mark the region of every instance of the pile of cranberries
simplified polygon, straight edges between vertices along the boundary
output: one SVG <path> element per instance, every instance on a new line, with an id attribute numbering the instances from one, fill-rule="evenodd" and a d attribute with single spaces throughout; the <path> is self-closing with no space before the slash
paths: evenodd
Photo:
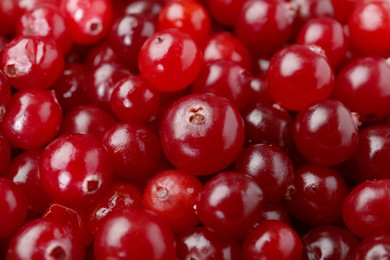
<path id="1" fill-rule="evenodd" d="M 48 260 L 117 259 L 151 260 L 210 259 L 225 260 L 390 259 L 390 0 L 1 0 L 0 5 L 0 259 L 13 260 L 44 259 Z"/>

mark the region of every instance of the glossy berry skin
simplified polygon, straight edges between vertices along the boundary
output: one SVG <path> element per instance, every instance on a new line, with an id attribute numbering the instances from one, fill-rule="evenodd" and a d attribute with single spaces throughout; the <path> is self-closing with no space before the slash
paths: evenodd
<path id="1" fill-rule="evenodd" d="M 242 41 L 232 34 L 224 31 L 216 32 L 211 35 L 210 36 L 205 44 L 203 51 L 203 59 L 205 63 L 222 59 L 231 60 L 237 63 L 243 67 L 247 69 L 251 69 L 251 57 L 249 51 Z"/>
<path id="2" fill-rule="evenodd" d="M 342 24 L 335 20 L 331 18 L 327 17 L 320 17 L 309 20 L 303 27 L 300 31 L 297 37 L 296 43 L 306 45 L 316 45 L 322 48 L 329 60 L 332 65 L 338 65 L 345 57 L 348 47 L 348 41 L 346 36 L 344 32 Z"/>
<path id="3" fill-rule="evenodd" d="M 390 230 L 390 225 L 389 218 L 387 217 L 389 210 L 389 203 L 390 197 L 389 192 L 390 182 L 389 178 L 380 180 L 367 181 L 355 186 L 345 199 L 343 206 L 343 211 L 342 213 L 344 222 L 350 231 L 360 238 L 365 238 L 380 231 L 386 231 Z"/>
<path id="4" fill-rule="evenodd" d="M 111 114 L 100 108 L 96 106 L 90 105 L 83 105 L 74 108 L 67 113 L 64 117 L 61 127 L 60 132 L 63 134 L 79 133 L 80 134 L 90 134 L 98 139 L 102 139 L 108 130 L 116 124 L 117 122 L 116 118 Z"/>
<path id="5" fill-rule="evenodd" d="M 329 97 L 333 89 L 334 74 L 332 67 L 326 57 L 314 51 L 307 46 L 299 45 L 289 45 L 276 53 L 271 60 L 267 76 L 268 77 L 269 91 L 271 97 L 283 107 L 289 109 L 298 111 L 317 102 Z"/>
<path id="6" fill-rule="evenodd" d="M 242 259 L 242 256 L 239 244 L 235 239 L 222 238 L 218 236 L 204 227 L 196 227 L 196 228 L 178 235 L 176 236 L 176 240 L 177 254 L 179 259 L 224 259 L 237 260 Z"/>
<path id="7" fill-rule="evenodd" d="M 245 148 L 235 162 L 235 170 L 239 172 L 247 174 L 253 177 L 262 188 L 264 195 L 265 201 L 270 202 L 277 202 L 282 200 L 285 196 L 288 187 L 293 184 L 294 174 L 293 163 L 285 152 L 281 149 L 275 146 L 259 144 L 260 145 L 252 145 Z"/>
<path id="8" fill-rule="evenodd" d="M 139 14 L 129 14 L 119 17 L 112 27 L 109 36 L 109 43 L 111 47 L 119 59 L 125 64 L 134 70 L 138 70 L 138 58 L 139 52 L 142 46 L 146 39 L 155 33 L 155 25 L 152 20 L 143 15 Z"/>
<path id="9" fill-rule="evenodd" d="M 112 24 L 113 16 L 113 11 L 111 2 L 108 0 L 60 0 L 60 9 L 63 14 L 70 33 L 70 36 L 73 42 L 79 44 L 91 44 L 96 43 L 104 38 L 109 31 Z"/>
<path id="10" fill-rule="evenodd" d="M 367 55 L 381 56 L 387 58 L 390 54 L 390 3 L 386 1 L 367 1 L 356 8 L 351 15 L 348 24 L 351 42 L 358 50 Z"/>
<path id="11" fill-rule="evenodd" d="M 6 259 L 84 259 L 84 250 L 83 245 L 79 242 L 79 238 L 63 223 L 60 223 L 39 218 L 27 223 L 15 234 L 10 242 L 7 252 Z"/>
<path id="12" fill-rule="evenodd" d="M 152 120 L 157 114 L 160 108 L 161 100 L 159 91 L 151 85 L 139 75 L 130 75 L 130 76 L 119 81 L 115 86 L 111 95 L 110 104 L 111 109 L 116 116 L 123 121 L 145 123 Z"/>
<path id="13" fill-rule="evenodd" d="M 18 21 L 16 25 L 16 34 L 19 35 L 39 37 L 48 38 L 54 40 L 64 53 L 65 53 L 70 49 L 72 42 L 70 38 L 69 31 L 64 18 L 60 11 L 56 6 L 52 5 L 44 5 L 36 8 L 23 14 Z"/>
<path id="14" fill-rule="evenodd" d="M 338 73 L 335 82 L 334 90 L 332 94 L 333 98 L 337 99 L 344 103 L 344 105 L 352 111 L 358 113 L 361 121 L 374 121 L 382 118 L 389 114 L 390 108 L 390 91 L 387 86 L 390 84 L 390 68 L 385 59 L 379 57 L 369 56 L 364 56 L 351 61 Z"/>
<path id="15" fill-rule="evenodd" d="M 313 225 L 324 225 L 334 223 L 340 219 L 343 202 L 348 193 L 346 185 L 340 175 L 334 170 L 330 168 L 322 167 L 315 165 L 307 165 L 298 169 L 295 173 L 295 177 L 293 186 L 290 186 L 290 190 L 286 194 L 287 206 L 291 214 L 298 219 L 306 224 Z"/>
<path id="16" fill-rule="evenodd" d="M 58 137 L 51 142 L 44 150 L 41 156 L 40 165 L 40 182 L 43 189 L 55 202 L 66 205 L 73 206 L 83 206 L 90 205 L 100 197 L 109 186 L 111 181 L 111 167 L 108 155 L 101 143 L 92 136 L 81 134 L 66 134 Z"/>
<path id="17" fill-rule="evenodd" d="M 237 237 L 242 235 L 254 225 L 259 217 L 260 211 L 264 204 L 264 200 L 263 191 L 253 178 L 238 172 L 221 172 L 206 183 L 203 187 L 199 195 L 197 205 L 197 212 L 202 224 L 208 229 L 218 235 L 224 237 Z"/>
<path id="18" fill-rule="evenodd" d="M 245 2 L 244 0 L 205 0 L 208 10 L 213 19 L 219 23 L 226 26 L 233 27 L 239 17 L 240 11 Z"/>
<path id="19" fill-rule="evenodd" d="M 240 39 L 253 51 L 262 56 L 269 57 L 285 43 L 288 41 L 292 34 L 293 17 L 286 3 L 272 0 L 249 0 L 251 1 L 246 1 L 241 9 L 238 19 L 235 24 L 235 32 L 239 39 Z"/>
<path id="20" fill-rule="evenodd" d="M 192 93 L 212 93 L 229 99 L 236 105 L 239 110 L 245 109 L 248 105 L 253 93 L 251 90 L 250 85 L 252 78 L 251 72 L 233 61 L 220 59 L 215 61 L 209 62 L 204 65 L 198 76 L 191 86 Z"/>
<path id="21" fill-rule="evenodd" d="M 89 214 L 88 225 L 89 228 L 92 233 L 95 233 L 97 228 L 105 217 L 112 213 L 116 211 L 124 208 L 137 207 L 143 207 L 143 197 L 140 191 L 134 186 L 130 184 L 126 183 L 114 183 L 104 195 L 104 196 L 97 201 L 96 205 L 93 206 Z"/>
<path id="22" fill-rule="evenodd" d="M 57 133 L 59 129 L 62 117 L 62 113 L 61 108 L 56 99 L 53 91 L 33 89 L 29 90 L 20 90 L 13 95 L 7 107 L 7 113 L 2 117 L 1 127 L 3 132 L 10 144 L 14 147 L 25 149 L 31 149 L 38 148 L 48 143 Z M 41 113 L 41 111 L 45 111 L 45 113 Z"/>
<path id="23" fill-rule="evenodd" d="M 155 21 L 158 19 L 158 16 L 161 11 L 163 3 L 163 1 L 157 0 L 133 0 L 135 1 L 130 1 L 125 8 L 125 13 L 128 14 L 138 14 L 146 16 Z"/>
<path id="24" fill-rule="evenodd" d="M 53 40 L 29 36 L 22 36 L 15 38 L 7 45 L 3 51 L 3 55 L 1 59 L 1 68 L 11 84 L 13 86 L 18 89 L 45 89 L 51 86 L 61 75 L 64 67 L 64 58 L 62 52 Z"/>
<path id="25" fill-rule="evenodd" d="M 290 224 L 290 215 L 285 204 L 283 201 L 277 203 L 265 204 L 261 211 L 260 217 L 258 221 L 258 223 L 260 223 L 265 220 L 279 220 L 285 222 L 285 223 Z M 253 226 L 256 227 L 257 223 Z"/>
<path id="26" fill-rule="evenodd" d="M 145 188 L 143 195 L 144 208 L 154 212 L 158 215 L 165 219 L 170 226 L 174 233 L 180 233 L 192 229 L 198 224 L 199 220 L 197 215 L 195 206 L 198 195 L 202 187 L 201 182 L 194 176 L 185 172 L 176 170 L 166 170 L 168 171 L 161 172 L 151 178 Z"/>
<path id="27" fill-rule="evenodd" d="M 336 226 L 330 225 L 322 226 L 310 229 L 302 238 L 303 248 L 302 260 L 319 259 L 351 259 L 354 249 L 358 246 L 359 242 L 357 238 L 348 230 L 344 228 Z"/>
<path id="28" fill-rule="evenodd" d="M 326 165 L 334 165 L 342 162 L 350 158 L 357 146 L 359 138 L 359 133 L 357 120 L 351 112 L 340 102 L 336 100 L 327 99 L 305 109 L 300 111 L 294 123 L 293 138 L 300 152 L 310 161 L 317 164 Z"/>
<path id="29" fill-rule="evenodd" d="M 95 46 L 95 47 L 89 50 L 86 58 L 85 63 L 87 67 L 93 69 L 105 63 L 117 64 L 121 64 L 120 60 L 119 59 L 107 41 L 105 41 Z"/>
<path id="30" fill-rule="evenodd" d="M 292 135 L 293 129 L 293 121 L 287 110 L 283 109 L 276 105 L 269 105 L 264 102 L 256 102 L 245 110 L 242 114 L 245 126 L 245 136 L 247 144 L 271 144 L 279 147 L 287 151 L 292 149 L 293 144 L 293 139 Z"/>
<path id="31" fill-rule="evenodd" d="M 160 142 L 157 136 L 149 127 L 135 122 L 129 123 L 122 122 L 115 125 L 109 129 L 103 139 L 103 143 L 111 159 L 113 168 L 114 176 L 123 178 L 129 181 L 145 181 L 153 174 L 159 163 L 161 152 Z"/>
<path id="32" fill-rule="evenodd" d="M 230 101 L 224 98 L 216 96 L 212 94 L 204 93 L 206 94 L 197 94 L 187 95 L 171 105 L 166 112 L 162 122 L 160 136 L 163 150 L 168 160 L 178 169 L 197 175 L 207 175 L 218 172 L 226 167 L 236 159 L 242 149 L 244 141 L 244 127 L 242 119 L 238 111 Z"/>
<path id="33" fill-rule="evenodd" d="M 180 31 L 176 29 L 168 29 L 156 33 L 147 39 L 141 49 L 139 55 L 138 64 L 141 75 L 155 87 L 161 91 L 175 91 L 183 89 L 191 83 L 197 77 L 202 65 L 202 55 L 201 51 L 189 34 Z"/>
<path id="34" fill-rule="evenodd" d="M 21 189 L 14 183 L 10 180 L 0 177 L 0 216 L 1 220 L 0 225 L 0 238 L 4 238 L 8 236 L 13 234 L 24 222 L 26 218 L 27 214 L 27 201 L 25 195 Z"/>
<path id="35" fill-rule="evenodd" d="M 366 180 L 383 179 L 390 178 L 390 174 L 387 169 L 387 161 L 390 155 L 390 126 L 381 126 L 379 125 L 366 128 L 361 131 L 359 135 L 359 142 L 355 152 L 347 163 L 348 174 L 355 182 L 359 183 Z"/>
<path id="36" fill-rule="evenodd" d="M 296 259 L 300 259 L 302 254 L 302 243 L 297 233 L 287 224 L 281 221 L 275 220 L 265 220 L 246 235 L 242 248 L 244 257 L 245 260 L 266 259 L 279 259 L 283 260 Z"/>
<path id="37" fill-rule="evenodd" d="M 51 201 L 50 199 L 40 186 L 39 177 L 39 164 L 42 151 L 40 149 L 36 150 L 29 150 L 22 153 L 16 156 L 12 159 L 5 175 L 5 177 L 11 180 L 22 189 L 24 193 L 27 200 L 29 213 L 31 215 L 38 215 L 43 213 L 48 207 Z"/>
<path id="38" fill-rule="evenodd" d="M 93 247 L 95 254 L 97 260 L 113 258 L 118 259 L 142 259 L 171 260 L 176 259 L 175 242 L 173 234 L 168 225 L 159 217 L 153 213 L 142 209 L 133 208 L 129 209 L 124 209 L 114 212 L 107 216 L 99 226 L 96 233 Z"/>
<path id="39" fill-rule="evenodd" d="M 360 244 L 356 247 L 353 253 L 353 259 L 359 260 L 370 259 L 386 259 L 390 257 L 390 234 L 387 230 L 383 232 L 379 232 L 368 237 L 362 240 Z"/>

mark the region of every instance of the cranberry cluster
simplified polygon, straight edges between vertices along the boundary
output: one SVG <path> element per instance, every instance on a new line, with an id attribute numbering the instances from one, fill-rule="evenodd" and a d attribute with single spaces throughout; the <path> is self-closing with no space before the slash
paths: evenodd
<path id="1" fill-rule="evenodd" d="M 43 0 L 1 0 L 0 5 L 0 259 L 43 259 L 52 260 L 75 259 L 159 259 L 164 260 L 187 259 L 292 259 L 390 259 L 390 64 L 390 0 Z"/>

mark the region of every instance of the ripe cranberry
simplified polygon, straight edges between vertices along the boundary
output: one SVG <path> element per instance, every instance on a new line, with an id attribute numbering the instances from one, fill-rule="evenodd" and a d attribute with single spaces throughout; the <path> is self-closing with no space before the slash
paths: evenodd
<path id="1" fill-rule="evenodd" d="M 72 43 L 69 33 L 69 28 L 68 28 L 64 18 L 57 6 L 51 5 L 44 5 L 36 8 L 23 14 L 19 19 L 16 25 L 16 35 L 33 36 L 37 36 L 54 40 L 65 54 L 70 48 Z"/>
<path id="2" fill-rule="evenodd" d="M 155 26 L 152 20 L 143 15 L 137 14 L 128 14 L 118 18 L 112 27 L 109 36 L 109 44 L 114 52 L 121 61 L 126 65 L 135 70 L 138 70 L 138 58 L 139 52 L 145 40 L 155 33 Z"/>
<path id="3" fill-rule="evenodd" d="M 343 203 L 348 193 L 347 187 L 344 181 L 336 171 L 329 168 L 312 165 L 307 165 L 298 169 L 295 174 L 295 178 L 293 186 L 291 186 L 286 196 L 288 209 L 291 214 L 298 219 L 307 224 L 314 225 L 322 225 L 334 223 L 341 218 L 341 212 Z"/>
<path id="4" fill-rule="evenodd" d="M 208 40 L 204 46 L 203 52 L 203 56 L 204 62 L 216 61 L 222 59 L 231 60 L 237 63 L 246 69 L 251 69 L 251 57 L 249 51 L 243 43 L 235 36 L 230 33 L 222 31 L 214 33 L 208 38 Z"/>
<path id="5" fill-rule="evenodd" d="M 301 110 L 309 106 L 330 96 L 333 88 L 334 75 L 332 67 L 326 57 L 319 53 L 311 49 L 307 46 L 299 45 L 291 45 L 282 49 L 274 55 L 271 61 L 267 76 L 268 76 L 269 91 L 272 98 L 285 108 L 293 110 Z"/>
<path id="6" fill-rule="evenodd" d="M 103 143 L 111 159 L 113 168 L 114 176 L 123 178 L 129 181 L 145 181 L 153 174 L 159 163 L 161 152 L 160 143 L 156 134 L 148 127 L 135 122 L 129 123 L 121 122 L 109 129 L 103 139 Z"/>
<path id="7" fill-rule="evenodd" d="M 69 29 L 71 40 L 78 44 L 90 44 L 95 43 L 104 38 L 109 31 L 113 18 L 113 10 L 111 1 L 107 0 L 60 0 L 60 9 L 64 16 Z"/>
<path id="8" fill-rule="evenodd" d="M 245 2 L 244 0 L 205 0 L 209 12 L 213 19 L 219 23 L 226 26 L 230 26 L 230 27 L 234 26 L 236 22 L 239 17 L 240 11 Z"/>
<path id="9" fill-rule="evenodd" d="M 196 227 L 196 228 L 178 235 L 176 238 L 177 254 L 179 259 L 224 259 L 237 260 L 242 259 L 241 249 L 239 245 L 235 239 L 222 238 L 218 236 L 212 232 L 203 227 Z"/>
<path id="10" fill-rule="evenodd" d="M 335 84 L 332 96 L 344 103 L 344 105 L 352 111 L 358 113 L 362 121 L 374 121 L 382 118 L 390 114 L 390 91 L 388 87 L 390 83 L 390 66 L 388 65 L 386 60 L 379 57 L 368 56 L 364 56 L 357 59 L 353 60 L 344 67 L 342 69 L 336 77 Z"/>
<path id="11" fill-rule="evenodd" d="M 14 157 L 13 158 L 6 172 L 5 177 L 13 181 L 17 185 L 21 188 L 26 196 L 27 200 L 29 213 L 34 216 L 42 214 L 48 207 L 51 201 L 50 199 L 43 190 L 40 185 L 39 178 L 39 164 L 42 151 L 40 150 L 28 150 Z"/>
<path id="12" fill-rule="evenodd" d="M 139 54 L 138 65 L 142 76 L 160 91 L 172 91 L 181 90 L 193 82 L 200 70 L 203 62 L 201 52 L 199 48 L 189 34 L 180 31 L 176 29 L 168 29 L 156 33 L 147 39 L 141 49 Z"/>
<path id="13" fill-rule="evenodd" d="M 9 164 L 11 159 L 11 149 L 9 141 L 7 139 L 1 131 L 0 132 L 0 175 L 3 175 Z"/>
<path id="14" fill-rule="evenodd" d="M 113 258 L 141 259 L 171 260 L 176 259 L 175 239 L 172 232 L 169 227 L 161 218 L 150 212 L 142 209 L 132 208 L 130 209 L 122 209 L 112 213 L 105 218 L 99 226 L 95 235 L 94 246 L 95 255 L 97 260 Z"/>
<path id="15" fill-rule="evenodd" d="M 267 204 L 265 204 L 261 211 L 260 216 L 258 223 L 255 224 L 255 226 L 265 220 L 279 220 L 284 222 L 288 224 L 290 224 L 290 216 L 288 211 L 284 203 L 280 202 L 279 203 Z"/>
<path id="16" fill-rule="evenodd" d="M 102 65 L 103 64 L 107 63 L 114 64 L 121 64 L 120 60 L 119 59 L 114 52 L 114 51 L 111 47 L 108 42 L 104 42 L 102 43 L 97 45 L 93 48 L 88 51 L 85 63 L 87 67 L 93 69 Z"/>
<path id="17" fill-rule="evenodd" d="M 242 114 L 245 126 L 245 133 L 246 143 L 251 144 L 271 144 L 279 147 L 287 151 L 290 151 L 293 145 L 293 139 L 292 135 L 293 129 L 293 122 L 291 117 L 287 111 L 276 105 L 268 105 L 262 102 L 258 102 L 248 107 Z"/>
<path id="18" fill-rule="evenodd" d="M 344 32 L 342 24 L 331 18 L 327 17 L 320 17 L 318 18 L 312 19 L 307 22 L 300 31 L 296 41 L 298 44 L 311 45 L 316 45 L 322 48 L 329 60 L 332 65 L 338 65 L 345 58 L 348 47 L 347 37 Z"/>
<path id="19" fill-rule="evenodd" d="M 260 145 L 252 145 L 245 148 L 235 162 L 235 170 L 252 176 L 263 189 L 265 201 L 270 202 L 277 202 L 282 200 L 285 196 L 288 187 L 293 183 L 294 175 L 293 163 L 285 152 L 276 146 L 259 144 Z"/>
<path id="20" fill-rule="evenodd" d="M 302 243 L 297 233 L 287 224 L 281 221 L 275 220 L 265 220 L 246 235 L 242 248 L 243 254 L 245 260 L 266 259 L 301 259 L 302 251 Z"/>
<path id="21" fill-rule="evenodd" d="M 111 177 L 111 166 L 108 154 L 101 143 L 91 135 L 79 134 L 62 135 L 53 140 L 44 150 L 41 156 L 40 165 L 40 182 L 43 189 L 55 202 L 66 205 L 75 206 L 83 206 L 92 205 L 103 193 L 110 185 Z"/>
<path id="22" fill-rule="evenodd" d="M 188 95 L 180 99 L 171 105 L 166 112 L 161 125 L 161 139 L 162 147 L 167 158 L 174 166 L 181 170 L 197 175 L 208 175 L 222 170 L 234 161 L 241 151 L 244 141 L 244 127 L 242 119 L 238 111 L 230 101 L 224 98 L 216 96 L 212 94 L 205 93 Z"/>
<path id="23" fill-rule="evenodd" d="M 126 183 L 114 183 L 110 188 L 104 195 L 104 196 L 97 201 L 96 205 L 94 205 L 90 211 L 89 216 L 89 221 L 88 226 L 91 232 L 95 233 L 97 228 L 100 224 L 104 218 L 113 212 L 120 209 L 132 207 L 142 207 L 142 195 L 140 191 L 134 186 L 130 184 Z"/>
<path id="24" fill-rule="evenodd" d="M 249 0 L 251 1 L 246 1 L 241 9 L 238 19 L 235 24 L 235 33 L 250 49 L 262 56 L 270 57 L 270 56 L 288 41 L 292 33 L 293 17 L 286 3 L 282 1 L 266 0 Z"/>
<path id="25" fill-rule="evenodd" d="M 9 245 L 6 257 L 8 259 L 84 259 L 84 247 L 79 241 L 79 239 L 66 224 L 47 220 L 39 218 L 25 224 L 13 237 Z"/>
<path id="26" fill-rule="evenodd" d="M 387 58 L 390 54 L 390 3 L 387 1 L 380 0 L 378 1 L 367 1 L 358 6 L 353 12 L 350 17 L 348 24 L 351 42 L 361 52 L 368 55 L 378 55 Z"/>
<path id="27" fill-rule="evenodd" d="M 342 162 L 348 159 L 353 153 L 357 147 L 359 136 L 359 132 L 356 120 L 349 110 L 340 102 L 336 100 L 327 99 L 318 103 L 299 112 L 297 118 L 295 119 L 293 135 L 295 143 L 302 154 L 311 162 L 323 165 L 334 165 Z"/>
<path id="28" fill-rule="evenodd" d="M 390 222 L 387 216 L 390 209 L 389 207 L 390 203 L 390 194 L 389 190 L 390 184 L 390 179 L 367 181 L 355 186 L 351 192 L 349 193 L 344 202 L 342 212 L 344 222 L 350 231 L 362 239 L 381 231 L 386 231 L 390 230 Z"/>
<path id="29" fill-rule="evenodd" d="M 211 179 L 204 185 L 199 195 L 197 205 L 196 205 L 198 214 L 201 221 L 204 226 L 211 231 L 220 236 L 227 237 L 237 237 L 246 233 L 257 221 L 264 203 L 263 191 L 253 178 L 238 172 L 222 172 Z"/>
<path id="30" fill-rule="evenodd" d="M 356 247 L 353 253 L 352 259 L 358 260 L 371 259 L 386 259 L 390 257 L 390 234 L 388 230 L 383 232 L 379 232 L 372 235 L 362 240 L 360 244 Z"/>
<path id="31" fill-rule="evenodd" d="M 98 139 L 102 139 L 108 130 L 117 123 L 117 121 L 114 116 L 102 109 L 96 106 L 90 105 L 82 105 L 74 108 L 67 113 L 64 118 L 61 127 L 60 132 L 63 134 L 77 133 L 84 134 L 90 134 Z"/>
<path id="32" fill-rule="evenodd" d="M 390 126 L 382 126 L 378 125 L 363 129 L 359 135 L 359 142 L 355 152 L 347 163 L 347 168 L 349 176 L 356 182 L 360 183 L 366 180 L 383 179 L 390 178 L 390 174 L 387 169 L 388 159 L 390 155 Z"/>
<path id="33" fill-rule="evenodd" d="M 64 112 L 68 111 L 72 108 L 86 103 L 85 82 L 85 78 L 87 71 L 86 67 L 78 63 L 67 63 L 62 73 L 62 75 L 52 87 L 55 92 L 57 98 Z"/>
<path id="34" fill-rule="evenodd" d="M 7 108 L 7 112 L 3 117 L 1 123 L 1 127 L 4 134 L 7 139 L 13 147 L 25 149 L 31 149 L 38 148 L 48 143 L 57 133 L 60 126 L 62 115 L 61 108 L 56 99 L 53 91 L 40 90 L 36 89 L 32 89 L 30 90 L 20 90 L 12 96 Z"/>
<path id="35" fill-rule="evenodd" d="M 109 102 L 114 88 L 116 83 L 130 75 L 131 75 L 130 71 L 121 66 L 114 63 L 104 63 L 92 69 L 88 74 L 86 78 L 85 92 L 89 101 L 93 104 L 97 105 L 106 110 L 110 112 L 110 106 Z"/>
<path id="36" fill-rule="evenodd" d="M 165 30 L 174 28 L 187 33 L 191 36 L 194 41 L 201 45 L 205 43 L 210 31 L 211 23 L 210 18 L 205 8 L 201 4 L 196 1 L 176 0 L 172 0 L 165 4 L 160 12 L 158 20 L 158 27 L 159 31 Z"/>
<path id="37" fill-rule="evenodd" d="M 2 21 L 0 24 L 0 35 L 2 36 L 6 36 L 14 32 L 14 27 L 17 20 L 19 16 L 19 11 L 20 11 L 18 7 L 17 1 L 13 0 L 4 0 L 0 2 L 0 17 L 2 17 Z"/>
<path id="38" fill-rule="evenodd" d="M 49 39 L 27 36 L 21 36 L 16 38 L 15 38 L 4 48 L 1 60 L 1 68 L 10 81 L 11 85 L 18 89 L 44 89 L 50 87 L 61 76 L 64 66 L 64 58 L 62 52 L 53 40 Z"/>
<path id="39" fill-rule="evenodd" d="M 194 228 L 198 224 L 199 219 L 196 213 L 195 203 L 196 203 L 199 192 L 202 187 L 202 185 L 197 178 L 190 174 L 182 171 L 174 170 L 166 170 L 168 171 L 161 172 L 151 178 L 145 188 L 143 196 L 144 208 L 153 211 L 167 221 L 174 233 L 180 233 Z"/>
<path id="40" fill-rule="evenodd" d="M 123 121 L 134 121 L 142 123 L 145 123 L 152 120 L 157 114 L 160 108 L 160 92 L 152 86 L 144 79 L 138 75 L 131 75 L 128 77 L 123 79 L 116 83 L 110 98 L 110 105 L 111 109 L 116 116 Z"/>
<path id="41" fill-rule="evenodd" d="M 138 14 L 143 15 L 148 17 L 154 21 L 157 20 L 158 16 L 161 11 L 163 3 L 162 1 L 158 0 L 131 0 L 127 5 L 125 8 L 125 13 L 128 14 Z"/>
<path id="42" fill-rule="evenodd" d="M 303 253 L 302 260 L 317 259 L 355 259 L 357 258 L 352 258 L 352 254 L 355 248 L 358 246 L 359 242 L 355 236 L 347 229 L 336 226 L 332 226 L 323 226 L 317 227 L 312 229 L 302 237 L 303 247 Z"/>
<path id="43" fill-rule="evenodd" d="M 6 237 L 14 233 L 24 222 L 26 218 L 27 212 L 27 201 L 25 195 L 22 190 L 16 184 L 9 180 L 4 178 L 0 177 L 0 219 L 1 217 L 0 226 L 0 238 Z"/>

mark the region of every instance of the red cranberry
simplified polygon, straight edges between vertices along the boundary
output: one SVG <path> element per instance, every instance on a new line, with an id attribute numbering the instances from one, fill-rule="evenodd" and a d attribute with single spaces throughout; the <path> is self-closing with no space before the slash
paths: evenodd
<path id="1" fill-rule="evenodd" d="M 116 64 L 121 64 L 120 60 L 119 59 L 114 52 L 114 51 L 111 47 L 108 42 L 104 42 L 102 43 L 97 45 L 93 48 L 88 51 L 88 54 L 85 62 L 87 67 L 93 69 L 102 65 L 103 64 L 107 63 Z"/>
<path id="2" fill-rule="evenodd" d="M 8 103 L 10 99 L 11 93 L 11 86 L 8 80 L 2 71 L 0 69 L 0 121 L 6 111 L 6 106 Z M 0 54 L 1 56 L 1 52 Z"/>
<path id="3" fill-rule="evenodd" d="M 138 259 L 172 260 L 176 259 L 176 253 L 174 236 L 168 225 L 164 221 L 154 214 L 142 209 L 132 208 L 130 209 L 122 209 L 112 213 L 105 218 L 99 226 L 95 235 L 94 246 L 95 255 L 97 260 L 113 258 Z"/>
<path id="4" fill-rule="evenodd" d="M 184 88 L 194 81 L 200 70 L 203 62 L 201 52 L 199 48 L 189 34 L 180 31 L 176 29 L 168 29 L 156 33 L 147 39 L 140 51 L 138 62 L 141 75 L 160 91 L 176 91 Z"/>
<path id="5" fill-rule="evenodd" d="M 301 259 L 302 253 L 302 243 L 297 233 L 287 224 L 281 221 L 275 220 L 265 220 L 252 230 L 248 234 L 245 238 L 242 249 L 245 260 L 266 259 Z"/>
<path id="6" fill-rule="evenodd" d="M 353 253 L 352 259 L 358 260 L 369 259 L 386 259 L 390 257 L 390 234 L 387 230 L 383 232 L 379 232 L 368 237 L 362 240 L 360 244 L 356 247 Z"/>
<path id="7" fill-rule="evenodd" d="M 13 0 L 2 0 L 0 4 L 0 17 L 2 17 L 2 21 L 0 24 L 0 35 L 3 36 L 7 36 L 12 33 L 14 32 L 14 30 L 15 24 L 19 16 L 19 13 L 20 9 L 19 9 L 17 1 Z"/>
<path id="8" fill-rule="evenodd" d="M 244 127 L 242 119 L 238 111 L 230 101 L 221 97 L 206 93 L 207 94 L 194 94 L 185 96 L 170 106 L 164 116 L 161 128 L 161 141 L 163 150 L 169 161 L 179 169 L 197 175 L 208 175 L 222 170 L 234 161 L 241 151 L 244 141 Z"/>
<path id="9" fill-rule="evenodd" d="M 242 174 L 238 172 L 222 172 L 215 176 L 204 185 L 199 195 L 196 207 L 200 219 L 203 225 L 210 230 L 220 236 L 227 237 L 237 237 L 246 233 L 257 221 L 264 203 L 263 191 L 253 178 L 247 175 Z"/>
<path id="10" fill-rule="evenodd" d="M 62 115 L 61 108 L 56 99 L 53 91 L 40 90 L 36 89 L 32 89 L 30 90 L 23 90 L 19 91 L 12 96 L 7 108 L 7 112 L 3 117 L 1 123 L 1 127 L 5 136 L 12 146 L 24 149 L 31 149 L 38 148 L 48 143 L 57 133 L 60 127 Z"/>
<path id="11" fill-rule="evenodd" d="M 111 166 L 108 154 L 101 143 L 92 136 L 83 134 L 69 134 L 62 135 L 53 140 L 44 150 L 41 156 L 40 165 L 40 183 L 45 192 L 56 202 L 72 206 L 85 206 L 90 205 L 99 198 L 110 185 L 111 177 Z"/>
<path id="12" fill-rule="evenodd" d="M 265 220 L 279 220 L 284 222 L 288 224 L 290 224 L 290 215 L 284 203 L 280 202 L 281 203 L 265 204 L 261 211 L 260 216 L 258 223 L 255 224 L 255 226 Z"/>
<path id="13" fill-rule="evenodd" d="M 160 13 L 162 8 L 163 2 L 159 0 L 131 0 L 125 8 L 125 13 L 128 14 L 140 14 L 148 17 L 153 20 L 153 21 L 157 19 L 159 14 Z"/>
<path id="14" fill-rule="evenodd" d="M 154 212 L 165 219 L 175 233 L 180 233 L 194 228 L 198 224 L 199 219 L 196 213 L 195 203 L 202 185 L 198 179 L 192 175 L 182 171 L 174 170 L 167 170 L 152 177 L 145 188 L 143 198 L 145 208 Z"/>
<path id="15" fill-rule="evenodd" d="M 205 0 L 206 4 L 211 15 L 214 20 L 223 25 L 228 26 L 234 26 L 237 21 L 239 17 L 240 11 L 245 2 L 244 0 Z"/>

